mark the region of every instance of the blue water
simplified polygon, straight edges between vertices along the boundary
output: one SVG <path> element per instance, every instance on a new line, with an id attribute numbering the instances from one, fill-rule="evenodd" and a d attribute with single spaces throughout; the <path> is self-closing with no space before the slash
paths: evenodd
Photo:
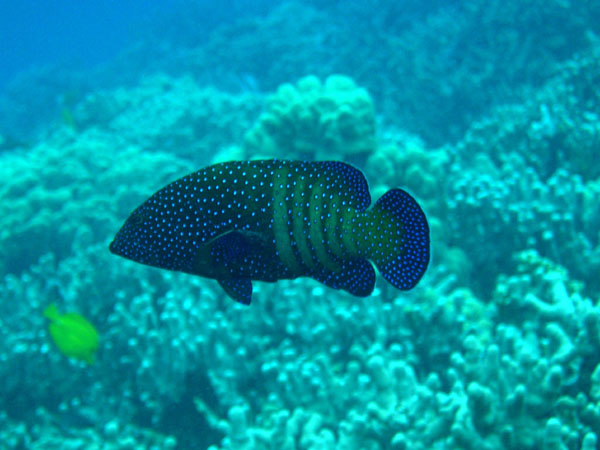
<path id="1" fill-rule="evenodd" d="M 248 1 L 231 0 L 222 2 L 177 0 L 172 2 L 162 0 L 136 1 L 104 1 L 78 2 L 55 0 L 44 2 L 29 0 L 16 2 L 4 0 L 0 3 L 0 52 L 3 56 L 0 68 L 0 87 L 3 87 L 21 72 L 45 65 L 70 65 L 85 70 L 115 58 L 125 49 L 133 45 L 141 35 L 161 32 L 159 25 L 172 16 L 175 23 L 184 20 L 186 11 L 193 13 L 194 25 L 201 30 L 209 30 L 220 24 L 230 21 L 239 16 L 250 14 L 246 10 Z M 255 14 L 262 14 L 272 6 L 266 1 L 251 2 Z"/>
<path id="2" fill-rule="evenodd" d="M 83 69 L 105 62 L 114 57 L 125 47 L 132 44 L 132 38 L 135 28 L 168 7 L 166 3 L 158 0 L 143 2 L 127 1 L 87 2 L 55 1 L 42 2 L 29 0 L 19 2 L 3 1 L 0 5 L 2 12 L 0 19 L 0 51 L 3 56 L 0 71 L 0 82 L 3 86 L 19 72 L 44 65 L 75 63 Z"/>
<path id="3" fill-rule="evenodd" d="M 0 449 L 119 448 L 360 450 L 367 449 L 597 449 L 600 434 L 600 89 L 600 2 L 492 0 L 451 1 L 249 1 L 41 2 L 25 1 L 0 4 Z M 348 165 L 281 163 L 219 163 L 273 158 L 306 161 L 336 160 Z M 345 168 L 340 172 L 307 173 L 303 179 L 285 171 L 292 167 Z M 396 187 L 410 193 L 390 197 L 364 214 L 359 210 Z M 140 209 L 135 209 L 166 185 L 202 168 L 207 170 L 168 188 Z M 125 222 L 119 245 L 128 260 L 111 253 L 109 246 Z M 237 166 L 266 168 L 255 175 L 237 172 Z M 427 248 L 429 231 L 431 259 L 421 280 Z M 247 274 L 277 282 L 244 279 Z M 277 176 L 293 180 L 278 187 Z"/>

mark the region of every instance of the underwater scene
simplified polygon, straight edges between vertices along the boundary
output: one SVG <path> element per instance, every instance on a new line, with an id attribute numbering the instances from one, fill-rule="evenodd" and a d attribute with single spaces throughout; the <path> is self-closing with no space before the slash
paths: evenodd
<path id="1" fill-rule="evenodd" d="M 600 446 L 600 0 L 284 0 L 69 2 L 0 2 L 0 277 L 0 449 L 417 450 L 595 450 Z"/>

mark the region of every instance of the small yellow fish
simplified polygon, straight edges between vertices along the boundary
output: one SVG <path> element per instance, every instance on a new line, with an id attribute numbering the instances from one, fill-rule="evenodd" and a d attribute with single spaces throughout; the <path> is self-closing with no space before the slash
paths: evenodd
<path id="1" fill-rule="evenodd" d="M 77 131 L 77 123 L 71 109 L 65 106 L 63 106 L 61 110 L 61 115 L 63 123 L 68 127 L 75 131 Z"/>
<path id="2" fill-rule="evenodd" d="M 76 313 L 70 313 L 60 314 L 54 302 L 44 309 L 43 314 L 46 318 L 50 320 L 49 331 L 53 341 L 61 352 L 66 356 L 81 360 L 91 365 L 94 363 L 95 356 L 99 343 L 99 334 L 93 325 L 81 315 Z"/>

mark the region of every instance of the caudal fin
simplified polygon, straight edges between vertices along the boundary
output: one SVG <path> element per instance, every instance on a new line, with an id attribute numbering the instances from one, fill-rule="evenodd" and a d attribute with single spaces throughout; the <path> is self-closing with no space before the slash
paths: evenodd
<path id="1" fill-rule="evenodd" d="M 427 269 L 430 258 L 430 244 L 429 227 L 425 214 L 414 198 L 406 192 L 400 189 L 393 189 L 384 194 L 376 203 L 370 213 L 370 219 L 373 227 L 372 234 L 373 244 L 369 250 L 369 258 L 373 261 L 384 278 L 396 287 L 402 290 L 409 290 L 417 284 Z"/>

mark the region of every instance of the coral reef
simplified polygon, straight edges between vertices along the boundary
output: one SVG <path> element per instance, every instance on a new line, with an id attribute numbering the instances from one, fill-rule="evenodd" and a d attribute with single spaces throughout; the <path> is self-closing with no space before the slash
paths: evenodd
<path id="1" fill-rule="evenodd" d="M 211 87 L 201 87 L 191 76 L 173 78 L 160 73 L 142 80 L 138 85 L 131 88 L 120 88 L 89 93 L 73 110 L 73 116 L 78 128 L 98 127 L 118 135 L 129 144 L 144 150 L 165 152 L 194 161 L 195 165 L 206 164 L 205 155 L 210 154 L 225 146 L 241 142 L 244 132 L 250 127 L 262 104 L 262 99 L 254 94 L 248 93 L 232 96 Z"/>
<path id="2" fill-rule="evenodd" d="M 434 25 L 405 42 L 399 39 L 417 29 L 379 9 L 373 17 L 397 53 L 378 73 L 354 71 L 327 77 L 339 59 L 268 95 L 249 90 L 233 95 L 208 86 L 191 75 L 174 77 L 158 71 L 133 86 L 96 90 L 83 96 L 70 110 L 69 120 L 51 125 L 40 139 L 15 145 L 3 130 L 0 157 L 0 356 L 0 448 L 174 448 L 319 450 L 390 449 L 593 450 L 600 434 L 600 168 L 598 162 L 600 49 L 593 35 L 599 21 L 584 33 L 573 25 L 599 15 L 596 5 L 575 3 L 555 41 L 538 27 L 522 50 L 515 47 L 523 35 L 490 34 L 490 28 L 518 16 L 519 27 L 534 26 L 536 2 L 519 16 L 516 3 L 505 9 L 475 1 L 465 3 L 463 19 L 452 26 L 453 7 L 439 4 L 428 15 L 410 1 L 411 16 Z M 418 196 L 432 224 L 433 262 L 421 285 L 406 293 L 380 282 L 370 298 L 358 299 L 305 279 L 255 284 L 254 303 L 249 309 L 228 300 L 213 281 L 157 270 L 112 257 L 106 245 L 132 209 L 160 186 L 211 161 L 264 156 L 345 159 L 360 164 L 372 184 L 373 197 L 397 185 Z M 265 22 L 250 20 L 221 31 L 206 51 L 214 56 L 226 44 L 232 48 L 220 59 L 242 69 L 275 51 L 282 58 L 260 69 L 260 80 L 273 87 L 293 81 L 315 39 L 326 43 L 336 29 L 308 37 L 310 23 L 326 23 L 317 0 L 314 12 L 293 25 L 280 22 L 283 9 L 274 8 Z M 66 358 L 52 346 L 42 312 L 49 303 L 85 315 L 100 332 L 100 344 L 94 365 Z M 523 89 L 527 99 L 498 107 L 499 92 L 476 94 L 454 121 L 448 118 L 476 81 L 485 90 L 503 75 L 511 92 L 529 82 L 547 80 L 535 90 Z M 439 60 L 427 68 L 435 53 L 414 61 L 416 76 L 382 81 L 390 74 L 406 74 L 398 60 L 416 53 L 405 46 L 433 39 Z M 479 42 L 445 79 L 440 69 L 461 52 L 469 32 L 490 43 Z M 567 2 L 555 0 L 539 14 L 551 34 Z M 285 39 L 269 41 L 266 50 L 255 47 L 261 29 L 268 34 L 288 26 L 295 29 Z M 457 140 L 435 148 L 436 133 L 461 136 L 462 125 L 467 132 Z M 292 58 L 284 57 L 296 33 L 307 33 Z M 390 117 L 417 98 L 422 102 L 417 109 Z M 534 48 L 541 54 L 529 68 L 518 61 L 529 60 Z M 508 49 L 487 65 L 490 49 Z M 484 24 L 480 31 L 466 25 L 477 18 Z M 231 36 L 254 38 L 239 47 Z M 380 42 L 383 36 L 361 35 L 368 42 Z M 451 27 L 434 39 L 442 23 Z M 376 118 L 374 103 L 385 117 Z M 304 11 L 298 4 L 287 11 Z M 562 38 L 573 31 L 572 42 Z"/>
<path id="3" fill-rule="evenodd" d="M 0 413 L 0 438 L 3 448 L 12 449 L 25 448 L 35 450 L 74 450 L 84 448 L 102 448 L 108 450 L 128 450 L 161 449 L 169 450 L 177 448 L 177 440 L 172 436 L 164 436 L 154 431 L 133 426 L 115 419 L 108 422 L 96 432 L 91 430 L 74 428 L 71 432 L 65 433 L 64 424 L 56 423 L 56 418 L 42 407 L 35 409 L 33 420 L 35 420 L 34 424 L 10 420 L 5 413 Z"/>
<path id="4" fill-rule="evenodd" d="M 524 8 L 520 2 L 473 0 L 462 3 L 433 0 L 425 3 L 412 0 L 401 3 L 377 0 L 347 4 L 339 1 L 327 2 L 317 0 L 308 2 L 254 2 L 255 15 L 235 1 L 225 7 L 228 20 L 221 24 L 205 23 L 215 13 L 202 5 L 179 5 L 167 21 L 162 17 L 140 34 L 144 37 L 108 66 L 91 72 L 50 68 L 36 70 L 14 83 L 0 99 L 0 109 L 5 117 L 0 122 L 0 132 L 25 139 L 46 126 L 49 119 L 61 117 L 57 97 L 74 88 L 79 99 L 101 87 L 112 88 L 120 85 L 135 86 L 151 73 L 163 73 L 176 77 L 188 72 L 203 85 L 214 85 L 222 89 L 239 91 L 258 90 L 271 91 L 281 84 L 312 73 L 322 79 L 333 73 L 351 74 L 358 83 L 369 90 L 385 120 L 419 135 L 430 145 L 436 146 L 459 139 L 474 119 L 484 117 L 491 109 L 507 101 L 523 99 L 534 88 L 548 80 L 556 72 L 556 64 L 589 47 L 599 33 L 600 9 L 595 1 L 534 0 Z"/>
<path id="5" fill-rule="evenodd" d="M 270 11 L 264 20 L 244 19 L 216 30 L 206 47 L 193 53 L 198 73 L 205 73 L 206 61 L 222 74 L 233 67 L 234 73 L 251 75 L 263 89 L 271 90 L 280 84 L 308 73 L 322 78 L 332 73 L 351 73 L 357 82 L 369 90 L 387 121 L 422 136 L 429 145 L 439 145 L 459 139 L 474 119 L 484 117 L 490 109 L 511 100 L 524 99 L 524 92 L 549 80 L 556 71 L 556 63 L 568 60 L 574 53 L 587 49 L 599 31 L 600 9 L 596 5 L 558 0 L 547 2 L 537 0 L 524 8 L 516 2 L 472 0 L 462 4 L 433 1 L 428 3 L 375 1 L 348 4 L 341 2 L 283 3 Z"/>
<path id="6" fill-rule="evenodd" d="M 474 263 L 481 268 L 480 280 L 487 291 L 493 283 L 495 274 L 510 260 L 514 252 L 533 247 L 564 265 L 574 277 L 583 280 L 588 287 L 597 290 L 599 286 L 600 252 L 598 208 L 590 203 L 597 190 L 598 165 L 592 155 L 597 151 L 599 118 L 588 112 L 599 107 L 599 97 L 592 92 L 599 74 L 598 53 L 600 46 L 564 64 L 562 71 L 525 104 L 500 108 L 486 120 L 474 123 L 463 139 L 456 146 L 446 181 L 448 211 L 440 219 L 451 226 L 450 245 L 461 247 L 475 258 Z"/>
<path id="7" fill-rule="evenodd" d="M 254 157 L 287 157 L 316 160 L 333 159 L 351 160 L 372 153 L 375 148 L 375 116 L 373 103 L 367 91 L 357 86 L 351 78 L 339 75 L 331 75 L 322 83 L 316 76 L 308 76 L 299 80 L 295 85 L 283 84 L 268 98 L 266 108 L 252 128 L 245 134 L 244 145 L 246 152 Z"/>
<path id="8" fill-rule="evenodd" d="M 184 161 L 167 154 L 145 153 L 117 135 L 93 128 L 85 132 L 75 135 L 65 128 L 50 138 L 27 150 L 6 153 L 2 156 L 3 162 L 0 166 L 0 174 L 6 182 L 0 186 L 0 195 L 3 200 L 0 205 L 3 224 L 0 234 L 0 266 L 3 273 L 19 273 L 37 261 L 44 253 L 51 252 L 59 259 L 71 253 L 73 246 L 82 246 L 108 238 L 115 226 L 116 218 L 127 214 L 131 204 L 142 199 L 147 193 L 190 169 Z M 137 167 L 138 175 L 131 176 L 132 163 Z"/>

